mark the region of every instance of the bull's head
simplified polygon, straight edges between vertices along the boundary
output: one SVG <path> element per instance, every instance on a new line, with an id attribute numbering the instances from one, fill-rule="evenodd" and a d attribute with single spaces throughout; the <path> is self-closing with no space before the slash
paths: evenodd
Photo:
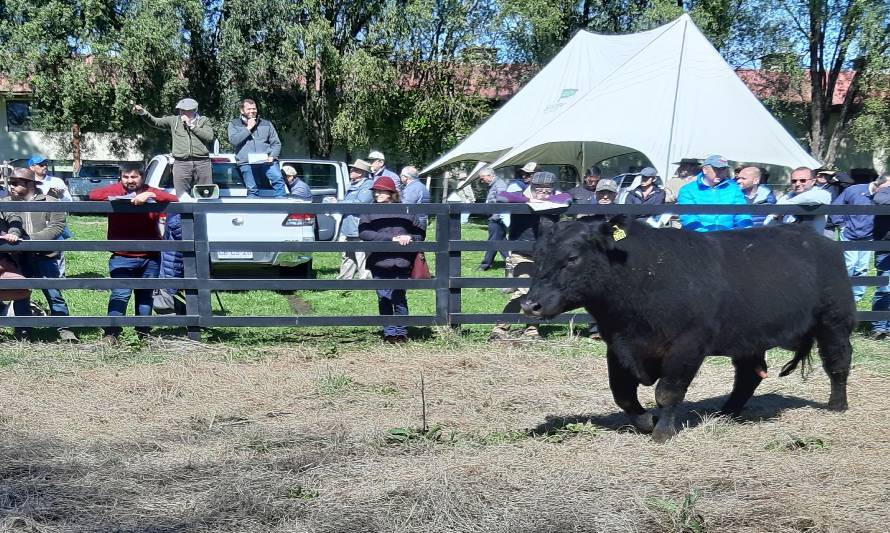
<path id="1" fill-rule="evenodd" d="M 624 218 L 598 222 L 569 221 L 553 224 L 539 235 L 534 251 L 535 269 L 529 292 L 521 302 L 522 309 L 529 316 L 548 319 L 566 311 L 589 305 L 609 288 L 612 278 L 612 267 L 617 262 L 622 262 L 626 254 L 615 247 L 616 240 L 623 237 Z"/>

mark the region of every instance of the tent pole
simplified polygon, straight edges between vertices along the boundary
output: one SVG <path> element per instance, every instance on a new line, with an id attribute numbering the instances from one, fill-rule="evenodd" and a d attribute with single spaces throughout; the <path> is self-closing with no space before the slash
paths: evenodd
<path id="1" fill-rule="evenodd" d="M 682 38 L 680 55 L 675 86 L 675 92 L 672 112 L 671 123 L 667 148 L 665 174 L 670 169 L 673 147 L 672 145 L 676 118 L 680 78 L 682 71 L 682 67 L 684 56 L 686 40 L 685 39 L 688 26 L 688 20 L 684 20 L 684 25 Z M 687 154 L 680 154 L 680 157 L 684 157 Z M 663 179 L 667 179 L 666 175 Z"/>

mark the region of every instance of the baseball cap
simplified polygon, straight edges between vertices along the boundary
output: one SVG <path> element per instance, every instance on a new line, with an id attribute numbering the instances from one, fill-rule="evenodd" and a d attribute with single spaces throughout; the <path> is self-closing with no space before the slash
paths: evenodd
<path id="1" fill-rule="evenodd" d="M 652 167 L 645 167 L 639 172 L 640 176 L 645 177 L 653 177 L 658 176 L 658 173 L 656 169 Z"/>
<path id="2" fill-rule="evenodd" d="M 539 171 L 541 172 L 536 172 L 532 175 L 530 183 L 533 185 L 553 185 L 556 181 L 556 177 L 553 173 L 545 171 Z"/>
<path id="3" fill-rule="evenodd" d="M 383 153 L 379 151 L 371 151 L 368 155 L 367 159 L 371 161 L 378 160 L 385 160 L 385 157 Z"/>
<path id="4" fill-rule="evenodd" d="M 528 162 L 526 165 L 521 168 L 521 171 L 528 174 L 535 173 L 537 167 L 537 163 L 535 162 Z"/>
<path id="5" fill-rule="evenodd" d="M 603 179 L 598 182 L 595 192 L 605 191 L 609 191 L 614 193 L 618 193 L 618 187 L 614 180 L 610 179 Z"/>
<path id="6" fill-rule="evenodd" d="M 34 165 L 38 165 L 39 164 L 47 161 L 47 158 L 41 155 L 35 154 L 28 159 L 27 164 L 29 167 Z"/>
<path id="7" fill-rule="evenodd" d="M 293 166 L 289 165 L 284 165 L 282 168 L 283 175 L 284 174 L 288 176 L 294 176 L 298 175 L 296 170 Z"/>
<path id="8" fill-rule="evenodd" d="M 710 166 L 714 168 L 726 168 L 729 166 L 727 160 L 721 156 L 715 154 L 707 157 L 702 164 L 702 166 Z"/>
<path id="9" fill-rule="evenodd" d="M 198 102 L 191 98 L 183 98 L 176 103 L 175 108 L 180 110 L 189 111 L 196 110 L 198 107 Z"/>

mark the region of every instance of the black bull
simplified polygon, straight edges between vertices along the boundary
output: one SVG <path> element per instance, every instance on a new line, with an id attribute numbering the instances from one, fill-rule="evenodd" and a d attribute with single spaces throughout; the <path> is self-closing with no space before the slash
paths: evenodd
<path id="1" fill-rule="evenodd" d="M 779 375 L 786 376 L 808 357 L 815 341 L 818 345 L 823 367 L 832 382 L 828 409 L 841 411 L 847 408 L 846 386 L 852 351 L 849 339 L 856 322 L 850 281 L 838 245 L 807 228 L 796 225 L 707 233 L 655 229 L 623 218 L 609 222 L 560 222 L 543 229 L 534 251 L 536 265 L 529 292 L 521 305 L 526 314 L 546 319 L 581 306 L 595 318 L 607 347 L 609 382 L 615 401 L 639 430 L 653 433 L 654 440 L 662 442 L 674 435 L 676 410 L 706 356 L 718 355 L 731 357 L 735 370 L 734 387 L 721 413 L 737 415 L 766 375 L 765 351 L 778 346 L 796 352 Z M 651 385 L 657 381 L 655 395 L 660 411 L 656 418 L 642 407 L 637 396 L 638 384 Z"/>

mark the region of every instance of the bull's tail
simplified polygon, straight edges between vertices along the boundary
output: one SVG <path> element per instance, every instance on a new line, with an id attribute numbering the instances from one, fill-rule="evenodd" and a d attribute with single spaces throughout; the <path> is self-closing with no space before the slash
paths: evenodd
<path id="1" fill-rule="evenodd" d="M 797 350 L 793 358 L 783 366 L 779 376 L 782 377 L 786 376 L 793 372 L 802 361 L 801 372 L 803 376 L 807 374 L 812 370 L 811 353 L 814 342 L 814 336 L 808 336 L 802 343 Z"/>

